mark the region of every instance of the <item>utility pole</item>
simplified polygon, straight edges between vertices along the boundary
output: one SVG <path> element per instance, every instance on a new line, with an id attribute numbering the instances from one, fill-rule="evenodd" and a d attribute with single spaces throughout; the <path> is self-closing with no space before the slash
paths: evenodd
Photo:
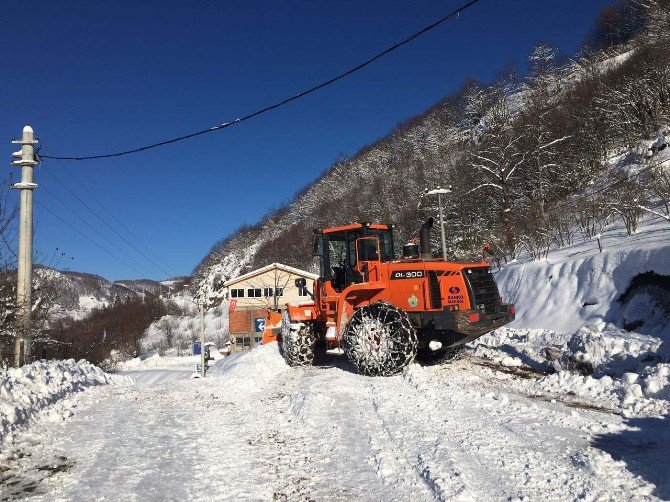
<path id="1" fill-rule="evenodd" d="M 21 140 L 12 140 L 12 144 L 21 145 L 21 150 L 13 153 L 11 157 L 19 159 L 12 162 L 12 166 L 21 166 L 22 170 L 21 183 L 12 184 L 12 188 L 20 190 L 19 246 L 18 251 L 17 282 L 17 313 L 18 329 L 15 344 L 15 366 L 18 367 L 31 362 L 31 327 L 32 283 L 33 205 L 33 190 L 39 186 L 33 182 L 33 168 L 38 163 L 35 159 L 34 147 L 39 141 L 35 139 L 33 129 L 29 126 L 24 126 Z"/>
<path id="2" fill-rule="evenodd" d="M 199 303 L 200 311 L 200 330 L 201 352 L 201 377 L 204 378 L 205 376 L 205 362 L 206 364 L 205 355 L 205 333 L 204 310 L 204 301 L 202 298 Z"/>
<path id="3" fill-rule="evenodd" d="M 425 195 L 437 195 L 438 197 L 439 219 L 441 235 L 442 254 L 445 261 L 447 260 L 446 243 L 445 231 L 444 222 L 443 212 L 442 195 L 445 195 L 451 193 L 451 189 L 438 187 L 438 188 L 428 191 L 426 191 Z"/>

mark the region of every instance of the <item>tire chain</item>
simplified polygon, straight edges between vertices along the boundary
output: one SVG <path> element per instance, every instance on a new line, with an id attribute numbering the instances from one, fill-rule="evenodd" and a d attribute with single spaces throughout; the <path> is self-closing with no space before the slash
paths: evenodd
<path id="1" fill-rule="evenodd" d="M 312 323 L 292 323 L 287 309 L 282 315 L 281 334 L 279 342 L 279 349 L 286 363 L 291 367 L 308 366 L 312 365 L 314 360 L 315 347 L 316 337 Z"/>
<path id="2" fill-rule="evenodd" d="M 361 308 L 356 311 L 349 321 L 344 331 L 343 340 L 344 349 L 350 361 L 357 368 L 360 373 L 371 376 L 390 376 L 398 373 L 413 361 L 416 355 L 418 343 L 417 333 L 407 313 L 387 302 L 376 302 Z"/>

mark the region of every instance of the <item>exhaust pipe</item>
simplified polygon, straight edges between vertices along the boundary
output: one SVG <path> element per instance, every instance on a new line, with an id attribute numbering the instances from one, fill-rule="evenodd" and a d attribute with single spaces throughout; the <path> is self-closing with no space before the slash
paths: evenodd
<path id="1" fill-rule="evenodd" d="M 431 250 L 430 241 L 430 230 L 435 222 L 432 216 L 421 225 L 420 230 L 420 239 L 421 259 L 429 260 L 433 258 Z"/>

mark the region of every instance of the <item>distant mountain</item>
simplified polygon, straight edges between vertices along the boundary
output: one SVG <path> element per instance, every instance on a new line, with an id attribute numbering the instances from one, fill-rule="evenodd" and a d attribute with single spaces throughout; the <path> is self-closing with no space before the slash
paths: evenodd
<path id="1" fill-rule="evenodd" d="M 37 267 L 35 273 L 45 280 L 56 291 L 55 310 L 57 316 L 78 319 L 85 317 L 91 310 L 112 304 L 117 297 L 123 302 L 129 297 L 134 298 L 146 294 L 155 295 L 162 294 L 167 295 L 171 291 L 175 291 L 175 286 L 183 282 L 184 278 L 179 277 L 160 282 L 148 279 L 121 280 L 112 282 L 98 275 L 74 271 L 64 271 L 43 267 Z"/>

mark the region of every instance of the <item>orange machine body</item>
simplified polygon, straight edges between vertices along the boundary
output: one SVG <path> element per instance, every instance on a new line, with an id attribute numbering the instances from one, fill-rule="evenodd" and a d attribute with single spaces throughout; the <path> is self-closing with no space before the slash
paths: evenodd
<path id="1" fill-rule="evenodd" d="M 265 323 L 265 328 L 263 332 L 262 344 L 266 344 L 277 340 L 278 333 L 281 326 L 282 314 L 271 309 L 268 309 L 266 316 Z"/>
<path id="2" fill-rule="evenodd" d="M 515 310 L 513 305 L 503 303 L 487 262 L 451 262 L 426 256 L 420 257 L 410 248 L 409 257 L 395 260 L 391 225 L 359 223 L 318 231 L 315 252 L 321 263 L 321 277 L 314 283 L 313 302 L 288 306 L 291 322 L 315 322 L 330 347 L 338 346 L 347 322 L 355 310 L 372 302 L 385 301 L 407 312 L 420 333 L 420 347 L 435 338 L 448 347 L 466 343 L 489 331 L 509 322 L 514 318 Z"/>

